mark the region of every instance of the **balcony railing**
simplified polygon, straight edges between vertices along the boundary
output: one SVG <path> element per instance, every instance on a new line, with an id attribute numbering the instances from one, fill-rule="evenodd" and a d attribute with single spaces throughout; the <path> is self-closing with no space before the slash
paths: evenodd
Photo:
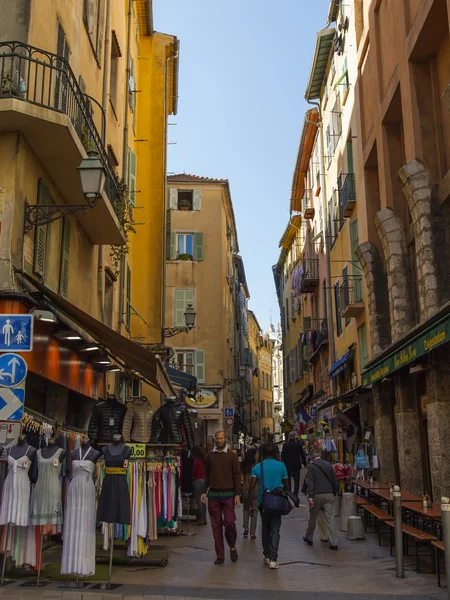
<path id="1" fill-rule="evenodd" d="M 340 219 L 351 217 L 354 208 L 356 204 L 355 177 L 353 173 L 339 176 L 338 184 L 339 202 Z"/>
<path id="2" fill-rule="evenodd" d="M 0 99 L 13 98 L 67 115 L 71 122 L 85 151 L 96 150 L 106 172 L 105 191 L 115 210 L 119 198 L 118 179 L 94 122 L 90 106 L 76 79 L 67 60 L 63 57 L 29 45 L 14 41 L 12 42 L 0 42 Z"/>
<path id="3" fill-rule="evenodd" d="M 303 261 L 303 273 L 301 287 L 301 293 L 307 293 L 312 292 L 319 283 L 319 262 L 317 258 L 311 259 L 308 258 Z"/>
<path id="4" fill-rule="evenodd" d="M 356 317 L 364 310 L 364 306 L 362 294 L 362 280 L 361 276 L 348 276 L 343 278 L 340 290 L 340 294 L 341 316 L 344 318 L 351 318 Z"/>

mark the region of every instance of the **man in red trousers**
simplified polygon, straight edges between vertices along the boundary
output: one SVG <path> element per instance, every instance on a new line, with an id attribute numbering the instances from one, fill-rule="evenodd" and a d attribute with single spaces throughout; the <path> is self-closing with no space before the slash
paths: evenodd
<path id="1" fill-rule="evenodd" d="M 235 507 L 240 505 L 241 478 L 239 461 L 237 455 L 228 447 L 224 430 L 218 430 L 215 435 L 215 448 L 207 455 L 206 468 L 206 485 L 207 493 L 202 495 L 202 502 L 206 503 L 208 497 L 208 509 L 215 542 L 216 558 L 215 564 L 219 565 L 224 563 L 225 557 L 224 536 L 230 548 L 230 557 L 232 562 L 237 562 L 238 556 L 236 545 L 237 537 Z"/>

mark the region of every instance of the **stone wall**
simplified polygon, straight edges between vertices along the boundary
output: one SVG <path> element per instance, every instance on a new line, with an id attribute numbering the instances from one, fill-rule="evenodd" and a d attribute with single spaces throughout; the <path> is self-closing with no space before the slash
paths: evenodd
<path id="1" fill-rule="evenodd" d="M 379 476 L 381 481 L 388 482 L 398 482 L 397 453 L 394 414 L 394 393 L 391 382 L 373 384 L 373 388 L 375 415 L 374 426 L 375 424 L 375 444 L 379 465 Z"/>
<path id="2" fill-rule="evenodd" d="M 372 359 L 381 353 L 391 342 L 390 318 L 389 307 L 389 299 L 385 292 L 388 287 L 387 280 L 383 265 L 377 249 L 371 242 L 365 242 L 357 248 L 356 253 L 361 265 L 365 278 L 368 294 L 368 303 L 367 312 L 370 324 L 370 332 L 371 354 Z"/>
<path id="3" fill-rule="evenodd" d="M 406 239 L 403 222 L 395 211 L 390 208 L 386 208 L 377 212 L 374 220 L 376 229 L 382 244 L 387 271 L 387 277 L 389 297 L 391 330 L 392 342 L 396 342 L 406 335 L 415 324 L 412 294 L 412 289 Z"/>

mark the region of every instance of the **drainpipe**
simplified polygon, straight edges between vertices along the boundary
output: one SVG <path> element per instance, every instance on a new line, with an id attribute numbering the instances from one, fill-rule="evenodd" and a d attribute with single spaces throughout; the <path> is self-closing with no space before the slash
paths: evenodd
<path id="1" fill-rule="evenodd" d="M 319 148 L 320 168 L 322 198 L 322 210 L 324 218 L 324 243 L 326 255 L 327 281 L 326 290 L 327 316 L 329 336 L 329 343 L 332 365 L 336 359 L 334 337 L 331 286 L 331 270 L 330 247 L 329 237 L 326 235 L 328 222 L 328 211 L 325 174 L 324 153 L 323 126 L 322 115 L 319 103 L 313 102 L 306 100 L 308 104 L 317 107 L 319 118 L 318 126 L 319 130 L 320 150 Z M 335 392 L 335 381 L 333 378 L 332 383 L 333 392 Z"/>
<path id="2" fill-rule="evenodd" d="M 102 106 L 104 118 L 103 119 L 102 139 L 104 143 L 106 139 L 106 122 L 108 103 L 108 79 L 110 67 L 110 0 L 107 0 L 106 8 L 105 31 L 104 57 L 103 74 Z M 103 246 L 99 244 L 98 249 L 98 293 L 100 312 L 102 322 L 105 323 L 104 296 L 104 261 Z"/>
<path id="3" fill-rule="evenodd" d="M 123 155 L 122 159 L 123 169 L 122 171 L 124 179 L 127 175 L 128 167 L 128 129 L 129 117 L 128 94 L 129 81 L 131 69 L 131 22 L 132 16 L 133 0 L 129 0 L 128 4 L 127 23 L 127 52 L 126 61 L 127 67 L 126 71 L 125 92 L 125 110 L 124 119 L 123 142 Z M 119 312 L 119 316 L 117 332 L 121 333 L 123 323 L 124 309 L 125 268 L 125 259 L 122 257 L 120 267 Z"/>
<path id="4" fill-rule="evenodd" d="M 165 321 L 166 309 L 166 272 L 167 250 L 167 212 L 168 208 L 167 193 L 167 131 L 169 100 L 168 90 L 169 68 L 169 61 L 175 61 L 179 55 L 179 42 L 176 38 L 174 41 L 174 54 L 166 58 L 165 81 L 164 104 L 164 162 L 164 169 L 163 208 L 164 206 L 162 223 L 163 239 L 162 249 L 163 263 L 162 300 L 162 313 L 161 344 L 164 344 L 164 338 L 163 329 L 166 325 Z"/>

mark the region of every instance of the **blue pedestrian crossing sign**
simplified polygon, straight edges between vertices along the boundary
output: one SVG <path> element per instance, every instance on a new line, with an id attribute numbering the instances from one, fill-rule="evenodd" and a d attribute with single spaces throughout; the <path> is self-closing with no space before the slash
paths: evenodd
<path id="1" fill-rule="evenodd" d="M 33 315 L 27 314 L 0 314 L 0 352 L 28 352 L 32 351 L 33 345 Z"/>
<path id="2" fill-rule="evenodd" d="M 0 388 L 0 421 L 19 421 L 22 419 L 23 413 L 25 394 L 24 388 L 19 387 L 17 388 Z"/>
<path id="3" fill-rule="evenodd" d="M 225 418 L 233 418 L 234 416 L 234 408 L 230 407 L 226 407 L 228 408 L 224 408 L 224 414 Z"/>
<path id="4" fill-rule="evenodd" d="M 0 354 L 0 387 L 7 388 L 13 388 L 18 386 L 25 380 L 27 373 L 27 362 L 20 356 L 13 353 Z"/>

